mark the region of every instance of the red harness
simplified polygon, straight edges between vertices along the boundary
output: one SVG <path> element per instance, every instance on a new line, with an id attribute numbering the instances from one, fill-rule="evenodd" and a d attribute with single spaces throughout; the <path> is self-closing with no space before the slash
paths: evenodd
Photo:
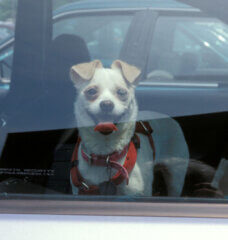
<path id="1" fill-rule="evenodd" d="M 115 152 L 111 154 L 107 155 L 99 155 L 91 154 L 90 156 L 84 152 L 81 147 L 81 154 L 85 161 L 92 165 L 99 166 L 107 167 L 111 169 L 113 168 L 117 170 L 117 173 L 109 180 L 116 185 L 116 186 L 120 184 L 126 179 L 127 185 L 129 180 L 129 175 L 133 169 L 135 165 L 137 157 L 137 150 L 140 146 L 140 140 L 136 133 L 141 133 L 148 136 L 149 141 L 151 146 L 153 150 L 153 159 L 155 159 L 155 148 L 153 139 L 151 135 L 153 131 L 148 122 L 136 122 L 136 128 L 135 133 L 132 139 L 128 145 L 120 152 Z M 80 190 L 78 194 L 91 195 L 100 195 L 99 187 L 95 185 L 87 185 L 84 179 L 81 175 L 78 168 L 78 151 L 81 140 L 79 136 L 72 157 L 71 162 L 72 166 L 70 171 L 72 183 Z M 117 161 L 126 155 L 126 157 L 123 166 Z"/>

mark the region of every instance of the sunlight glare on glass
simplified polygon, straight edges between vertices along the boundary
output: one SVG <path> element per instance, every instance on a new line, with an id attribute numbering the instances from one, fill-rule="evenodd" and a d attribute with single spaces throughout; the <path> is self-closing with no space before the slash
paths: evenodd
<path id="1" fill-rule="evenodd" d="M 204 41 L 204 45 L 207 47 L 210 47 L 210 44 L 208 42 Z"/>
<path id="2" fill-rule="evenodd" d="M 226 42 L 226 40 L 223 36 L 219 35 L 218 34 L 218 39 L 223 42 Z"/>

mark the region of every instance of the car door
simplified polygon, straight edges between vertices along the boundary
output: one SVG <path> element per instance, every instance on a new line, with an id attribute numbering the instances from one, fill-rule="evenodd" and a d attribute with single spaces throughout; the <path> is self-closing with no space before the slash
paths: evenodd
<path id="1" fill-rule="evenodd" d="M 182 128 L 190 151 L 191 158 L 202 161 L 216 169 L 224 156 L 224 152 L 227 147 L 227 122 L 228 118 L 227 109 L 228 94 L 227 71 L 227 25 L 217 19 L 209 17 L 203 13 L 198 11 L 187 12 L 175 11 L 158 11 L 158 16 L 155 24 L 152 24 L 153 31 L 149 49 L 145 54 L 148 58 L 146 69 L 136 92 L 140 109 L 154 111 L 166 114 L 176 119 Z"/>
<path id="2" fill-rule="evenodd" d="M 176 239 L 186 238 L 186 232 L 189 238 L 201 238 L 218 236 L 222 239 L 226 239 L 227 227 L 227 219 L 202 219 L 193 217 L 227 217 L 226 201 L 216 204 L 212 199 L 204 201 L 211 204 L 204 204 L 202 199 L 195 200 L 201 204 L 187 203 L 188 199 L 184 199 L 184 205 L 180 199 L 147 199 L 146 202 L 137 203 L 131 198 L 122 198 L 122 202 L 116 201 L 110 203 L 108 197 L 98 203 L 98 199 L 87 201 L 88 197 L 78 199 L 72 196 L 60 195 L 42 195 L 32 194 L 34 190 L 33 186 L 28 189 L 28 178 L 24 178 L 24 187 L 30 194 L 9 194 L 10 181 L 5 184 L 8 190 L 1 193 L 0 213 L 27 213 L 31 215 L 5 214 L 1 215 L 2 236 L 8 239 L 39 239 L 43 236 L 47 239 L 70 239 L 75 233 L 79 237 L 105 239 L 109 236 L 114 239 L 125 237 L 131 239 L 150 236 L 166 239 L 172 236 Z M 3 103 L 7 104 L 2 108 L 9 119 L 2 127 L 12 127 L 7 144 L 7 150 L 1 163 L 1 171 L 5 167 L 12 170 L 14 174 L 18 172 L 16 167 L 21 168 L 48 168 L 50 160 L 54 158 L 53 153 L 60 137 L 59 131 L 40 131 L 35 122 L 42 120 L 42 113 L 36 104 L 44 92 L 41 86 L 35 82 L 43 79 L 44 67 L 42 63 L 45 58 L 46 48 L 51 42 L 50 31 L 50 1 L 38 1 L 20 0 L 19 17 L 20 23 L 17 32 L 19 42 L 16 46 L 16 56 L 15 63 L 18 67 L 13 74 L 12 95 Z M 32 45 L 34 30 L 43 37 Z M 139 91 L 138 98 L 140 102 L 140 108 L 143 109 L 142 100 L 142 93 L 146 96 L 146 92 L 141 88 L 141 96 Z M 147 91 L 151 91 L 151 100 L 157 89 L 147 85 Z M 200 117 L 203 127 L 210 119 L 206 114 L 205 118 Z M 153 100 L 145 106 L 150 110 L 154 110 Z M 131 217 L 136 216 L 164 216 L 159 218 Z M 58 214 L 82 214 L 79 216 L 64 216 Z M 15 193 L 15 185 L 12 181 L 13 187 L 11 193 Z M 1 127 L 1 139 L 5 131 Z M 25 52 L 23 47 L 30 47 Z M 44 213 L 56 215 L 39 215 Z M 197 119 L 196 127 L 200 123 Z M 27 130 L 19 134 L 20 130 Z M 149 51 L 144 51 L 147 56 Z M 162 85 L 160 90 L 165 90 Z M 43 181 L 37 183 L 43 185 Z M 35 90 L 30 92 L 30 88 Z M 98 217 L 93 215 L 103 215 Z M 123 217 L 113 217 L 117 215 Z M 187 219 L 182 217 L 191 217 Z M 24 25 L 26 29 L 23 31 Z M 159 107 L 157 111 L 161 111 Z"/>

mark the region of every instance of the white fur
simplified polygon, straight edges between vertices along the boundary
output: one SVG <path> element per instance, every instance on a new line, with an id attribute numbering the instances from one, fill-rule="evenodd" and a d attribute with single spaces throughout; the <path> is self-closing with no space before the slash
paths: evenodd
<path id="1" fill-rule="evenodd" d="M 118 70 L 101 68 L 96 70 L 94 76 L 90 82 L 86 81 L 81 85 L 75 87 L 79 90 L 79 95 L 75 103 L 75 114 L 82 143 L 79 148 L 79 171 L 89 185 L 93 184 L 97 185 L 102 182 L 108 180 L 108 175 L 107 168 L 103 167 L 92 166 L 85 162 L 80 153 L 81 146 L 88 154 L 92 153 L 105 155 L 117 151 L 121 151 L 129 142 L 134 133 L 135 127 L 135 123 L 140 117 L 135 99 L 134 91 L 134 87 L 126 82 L 122 75 Z M 182 190 L 185 175 L 189 156 L 187 146 L 182 132 L 178 124 L 172 119 L 166 116 L 162 115 L 162 117 L 151 121 L 150 123 L 154 131 L 153 136 L 156 148 L 156 161 L 152 161 L 152 149 L 146 136 L 139 134 L 141 143 L 141 147 L 138 151 L 137 161 L 133 170 L 130 175 L 128 186 L 125 181 L 117 187 L 117 195 L 152 196 L 153 168 L 155 163 L 162 162 L 168 166 L 172 175 L 172 179 L 170 179 L 169 192 L 169 196 L 179 196 Z M 93 114 L 98 114 L 100 110 L 99 103 L 104 100 L 111 100 L 114 104 L 113 114 L 119 115 L 128 112 L 119 120 L 122 122 L 117 125 L 118 131 L 114 132 L 109 135 L 104 135 L 94 131 L 94 122 L 88 114 L 88 111 Z M 99 96 L 95 101 L 91 102 L 86 99 L 84 95 L 84 89 L 94 85 L 99 86 L 100 91 Z M 128 100 L 124 102 L 119 100 L 115 93 L 115 89 L 120 86 L 128 90 L 129 95 Z M 78 190 L 72 183 L 72 188 L 73 194 L 77 194 Z M 125 157 L 118 161 L 123 165 Z M 150 113 L 150 119 L 157 113 Z M 116 172 L 113 168 L 112 177 Z"/>

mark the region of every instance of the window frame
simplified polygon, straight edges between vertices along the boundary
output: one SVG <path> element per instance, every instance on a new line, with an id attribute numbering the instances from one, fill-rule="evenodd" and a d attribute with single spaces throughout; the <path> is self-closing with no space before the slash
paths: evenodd
<path id="1" fill-rule="evenodd" d="M 126 199 L 126 197 L 122 198 L 125 202 L 121 201 L 121 198 L 104 198 L 99 201 L 95 198 L 91 198 L 89 202 L 87 198 L 75 197 L 73 196 L 67 197 L 63 195 L 51 197 L 47 195 L 33 195 L 9 194 L 6 193 L 1 196 L 0 205 L 0 213 L 5 213 L 50 214 L 66 214 L 89 215 L 107 215 L 130 216 L 151 216 L 196 217 L 217 217 L 219 218 L 228 217 L 228 210 L 226 200 L 196 199 L 161 198 L 145 199 L 139 199 L 143 202 L 132 201 L 132 199 Z"/>
<path id="2" fill-rule="evenodd" d="M 139 11 L 137 10 L 122 10 L 122 11 L 118 9 L 119 10 L 113 9 L 115 10 L 109 9 L 107 10 L 101 9 L 97 10 L 87 10 L 89 11 L 75 10 L 75 11 L 58 14 L 52 18 L 52 29 L 54 29 L 54 25 L 62 20 L 72 19 L 76 19 L 78 17 L 84 17 L 103 16 L 101 17 L 110 16 L 117 16 L 122 15 L 127 17 L 128 16 L 133 18 L 129 21 L 129 27 L 131 26 L 132 22 L 131 20 L 135 18 L 134 14 Z M 121 55 L 122 47 L 125 41 L 125 39 L 121 47 L 120 48 L 119 56 Z M 128 28 L 125 34 L 127 35 L 129 30 Z M 77 32 L 74 33 L 77 35 Z M 62 33 L 60 34 L 65 34 L 63 33 Z M 53 31 L 52 34 L 53 35 Z M 53 40 L 53 36 L 52 37 Z"/>
<path id="3" fill-rule="evenodd" d="M 228 206 L 226 200 L 202 199 L 187 199 L 165 197 L 161 198 L 150 198 L 144 199 L 145 201 L 136 202 L 131 200 L 126 201 L 126 197 L 122 197 L 122 201 L 117 201 L 118 197 L 102 197 L 99 202 L 96 197 L 91 197 L 88 201 L 88 197 L 65 196 L 59 195 L 51 198 L 51 197 L 39 195 L 25 195 L 22 197 L 18 194 L 11 194 L 0 200 L 0 213 L 17 214 L 50 214 L 73 215 L 84 215 L 107 216 L 132 216 L 155 217 L 186 217 L 221 218 L 228 218 Z"/>
<path id="4" fill-rule="evenodd" d="M 213 15 L 212 17 L 202 12 L 193 11 L 191 12 L 187 11 L 183 13 L 184 12 L 172 11 L 168 12 L 161 10 L 159 11 L 158 12 L 158 16 L 157 21 L 159 21 L 159 18 L 170 17 L 178 18 L 179 17 L 189 18 L 190 17 L 202 19 L 204 18 L 207 19 L 213 18 Z M 147 81 L 143 81 L 143 86 L 155 86 L 159 85 L 159 81 L 155 81 L 145 80 Z M 148 60 L 146 65 L 144 79 L 147 79 L 147 74 L 151 73 L 150 72 L 149 66 L 150 62 L 150 52 L 148 55 Z M 184 81 L 180 82 L 180 78 L 183 77 L 182 75 L 178 76 L 177 77 L 177 81 L 174 77 L 173 82 L 176 83 L 181 83 L 180 86 L 186 81 Z M 174 37 L 174 33 L 172 33 L 172 41 L 169 42 L 169 46 L 170 48 L 173 44 Z M 167 82 L 163 78 L 163 83 L 165 83 L 165 86 L 170 86 L 170 82 L 168 79 Z M 192 77 L 196 78 L 204 77 L 204 75 L 196 75 Z M 157 22 L 156 22 L 154 27 L 153 25 L 153 34 L 154 32 L 156 27 Z M 150 51 L 151 51 L 153 42 L 153 38 L 151 41 Z M 207 75 L 207 77 L 205 74 L 205 78 L 208 78 L 210 83 L 210 76 Z M 221 79 L 226 76 L 225 74 L 218 77 L 222 78 Z M 185 77 L 188 79 L 191 79 L 191 76 L 184 76 Z M 197 87 L 197 84 L 194 86 Z"/>

